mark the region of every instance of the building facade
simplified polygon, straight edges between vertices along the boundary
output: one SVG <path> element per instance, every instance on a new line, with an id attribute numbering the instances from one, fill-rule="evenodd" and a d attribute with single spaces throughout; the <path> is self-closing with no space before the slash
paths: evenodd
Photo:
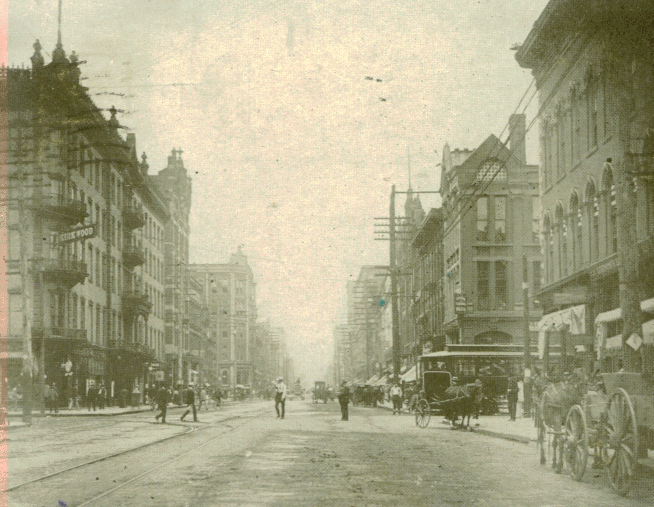
<path id="1" fill-rule="evenodd" d="M 238 251 L 232 255 L 229 262 L 224 264 L 195 264 L 190 266 L 190 275 L 202 284 L 210 317 L 210 336 L 215 336 L 217 351 L 216 365 L 218 382 L 225 392 L 234 392 L 237 385 L 251 390 L 256 379 L 253 347 L 255 334 L 255 325 L 257 316 L 255 286 L 253 274 L 246 257 L 239 247 Z"/>
<path id="2" fill-rule="evenodd" d="M 540 138 L 541 159 L 540 190 L 543 207 L 542 223 L 543 231 L 544 285 L 536 294 L 546 312 L 540 327 L 550 340 L 562 343 L 568 360 L 562 367 L 581 366 L 600 359 L 603 371 L 617 370 L 625 359 L 625 367 L 634 372 L 651 359 L 654 330 L 650 320 L 654 311 L 654 276 L 650 267 L 654 254 L 654 231 L 653 140 L 654 96 L 651 85 L 654 74 L 651 19 L 654 9 L 650 2 L 636 1 L 595 2 L 591 1 L 572 2 L 550 1 L 516 54 L 519 65 L 532 70 L 538 88 L 542 112 Z M 639 336 L 633 346 L 622 346 L 633 334 Z M 569 318 L 575 314 L 579 325 Z"/>
<path id="3" fill-rule="evenodd" d="M 8 151 L 8 208 L 7 265 L 8 381 L 13 384 L 23 382 L 27 394 L 40 401 L 44 383 L 55 384 L 64 401 L 76 394 L 83 396 L 91 384 L 105 384 L 109 397 L 122 404 L 127 402 L 125 395 L 142 394 L 152 364 L 163 358 L 161 232 L 169 214 L 157 193 L 147 186 L 147 163 L 137 161 L 135 137 L 121 138 L 116 109 L 107 121 L 80 84 L 79 62 L 74 52 L 68 58 L 60 41 L 55 48 L 51 63 L 45 63 L 37 40 L 31 69 L 2 69 L 0 83 L 7 91 Z"/>
<path id="4" fill-rule="evenodd" d="M 444 331 L 447 343 L 493 344 L 506 343 L 522 344 L 524 340 L 524 309 L 522 296 L 523 262 L 526 262 L 527 280 L 531 287 L 537 286 L 541 277 L 540 268 L 541 263 L 538 230 L 539 203 L 538 180 L 538 167 L 526 164 L 525 149 L 525 115 L 513 115 L 510 120 L 510 148 L 492 134 L 475 151 L 444 149 L 442 167 L 443 216 L 444 220 L 443 249 L 445 274 L 443 283 L 444 301 Z"/>
<path id="5" fill-rule="evenodd" d="M 150 180 L 159 190 L 170 213 L 170 217 L 165 226 L 163 244 L 165 277 L 164 282 L 165 288 L 164 309 L 165 331 L 166 367 L 171 384 L 177 386 L 188 382 L 192 375 L 194 360 L 191 354 L 189 308 L 189 245 L 190 227 L 189 218 L 191 205 L 192 183 L 181 157 L 182 151 L 173 149 L 168 159 L 167 166 L 156 175 L 150 175 Z"/>

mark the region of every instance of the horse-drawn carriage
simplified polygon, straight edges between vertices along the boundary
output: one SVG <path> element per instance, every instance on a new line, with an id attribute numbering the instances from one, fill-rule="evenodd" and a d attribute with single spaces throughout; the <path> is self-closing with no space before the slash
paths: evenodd
<path id="1" fill-rule="evenodd" d="M 560 474 L 565 463 L 572 477 L 581 481 L 586 469 L 589 455 L 589 448 L 593 449 L 594 467 L 607 466 L 611 484 L 618 494 L 626 495 L 634 478 L 639 458 L 647 458 L 647 450 L 654 450 L 654 384 L 638 373 L 617 372 L 602 374 L 605 392 L 587 389 L 585 381 L 579 375 L 568 378 L 566 382 L 550 384 L 540 396 L 536 418 L 541 459 L 541 463 L 545 464 L 545 434 L 551 434 L 553 468 Z"/>
<path id="2" fill-rule="evenodd" d="M 468 418 L 467 422 L 468 428 L 471 416 L 479 411 L 480 404 L 481 386 L 477 384 L 452 385 L 452 378 L 450 373 L 446 371 L 425 371 L 423 375 L 423 389 L 415 410 L 415 419 L 417 427 L 424 428 L 429 424 L 432 414 L 441 414 L 454 426 L 460 416 L 462 428 L 466 415 Z"/>
<path id="3" fill-rule="evenodd" d="M 332 389 L 327 386 L 326 382 L 322 381 L 316 381 L 313 388 L 312 397 L 313 403 L 318 403 L 318 401 L 323 401 L 323 403 L 327 403 L 327 401 L 334 401 L 335 395 Z"/>

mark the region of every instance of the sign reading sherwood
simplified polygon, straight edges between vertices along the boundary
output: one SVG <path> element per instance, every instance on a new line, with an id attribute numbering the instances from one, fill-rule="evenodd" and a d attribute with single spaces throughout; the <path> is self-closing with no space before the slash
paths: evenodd
<path id="1" fill-rule="evenodd" d="M 58 235 L 58 243 L 63 244 L 72 242 L 76 241 L 80 241 L 91 238 L 96 236 L 97 230 L 97 224 L 92 224 L 79 227 L 71 230 Z"/>

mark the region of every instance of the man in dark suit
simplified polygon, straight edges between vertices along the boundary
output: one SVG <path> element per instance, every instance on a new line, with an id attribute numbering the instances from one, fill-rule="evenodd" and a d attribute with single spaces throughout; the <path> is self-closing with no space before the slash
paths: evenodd
<path id="1" fill-rule="evenodd" d="M 193 418 L 194 422 L 198 422 L 197 416 L 196 399 L 196 395 L 194 385 L 194 383 L 190 383 L 187 388 L 185 392 L 185 402 L 188 406 L 186 411 L 181 417 L 181 421 L 184 421 L 184 419 L 192 410 L 193 414 Z"/>
<path id="2" fill-rule="evenodd" d="M 348 413 L 348 406 L 350 398 L 350 391 L 347 385 L 346 379 L 341 382 L 341 388 L 339 392 L 338 398 L 341 409 L 342 415 L 342 421 L 348 421 L 349 414 Z"/>
<path id="3" fill-rule="evenodd" d="M 156 417 L 157 422 L 161 417 L 162 423 L 166 423 L 167 406 L 170 400 L 170 392 L 163 384 L 157 393 L 157 401 L 160 412 Z"/>

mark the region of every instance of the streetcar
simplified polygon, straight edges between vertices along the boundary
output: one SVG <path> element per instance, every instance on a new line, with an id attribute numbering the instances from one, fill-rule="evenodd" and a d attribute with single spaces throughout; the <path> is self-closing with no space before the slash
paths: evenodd
<path id="1" fill-rule="evenodd" d="M 481 381 L 484 394 L 496 408 L 488 408 L 492 412 L 497 412 L 497 402 L 506 395 L 509 377 L 524 377 L 525 359 L 523 346 L 514 344 L 447 344 L 442 351 L 425 354 L 419 357 L 418 366 L 418 378 L 423 379 L 425 372 L 445 371 L 450 373 L 454 382 L 460 385 L 473 384 L 477 380 Z M 537 351 L 534 346 L 530 351 L 530 364 L 535 366 L 540 364 Z M 558 356 L 559 352 L 553 352 L 550 356 Z"/>

